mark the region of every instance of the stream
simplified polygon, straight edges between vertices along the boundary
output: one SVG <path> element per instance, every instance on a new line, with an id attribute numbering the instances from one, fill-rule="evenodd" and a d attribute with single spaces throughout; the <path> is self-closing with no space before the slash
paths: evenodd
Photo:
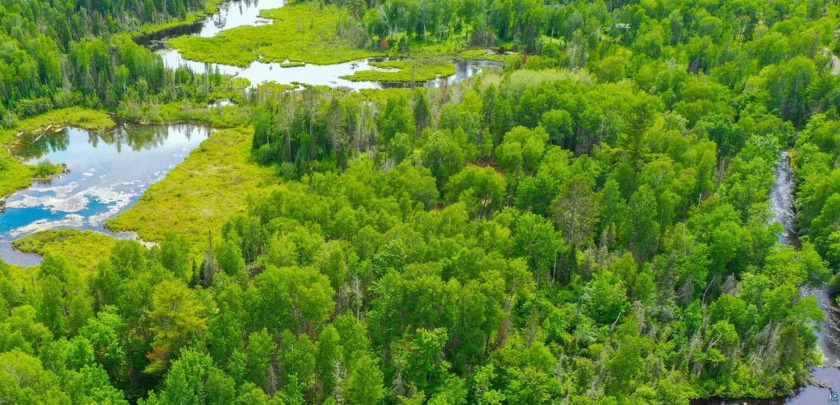
<path id="1" fill-rule="evenodd" d="M 261 10 L 275 9 L 284 6 L 286 0 L 232 0 L 221 4 L 219 12 L 191 25 L 175 27 L 149 35 L 135 38 L 136 42 L 158 53 L 163 59 L 165 66 L 172 69 L 184 66 L 197 73 L 218 69 L 220 73 L 248 79 L 253 87 L 268 82 L 275 82 L 281 84 L 297 84 L 318 85 L 355 90 L 397 87 L 408 87 L 411 83 L 388 83 L 367 81 L 355 82 L 341 78 L 357 71 L 372 70 L 387 70 L 370 65 L 375 59 L 364 59 L 329 65 L 306 64 L 301 66 L 284 67 L 279 63 L 268 63 L 257 60 L 244 68 L 236 66 L 187 60 L 177 49 L 170 48 L 166 42 L 169 38 L 184 35 L 193 35 L 201 37 L 213 37 L 222 31 L 238 27 L 271 24 L 271 20 L 259 18 L 259 14 Z M 421 83 L 426 87 L 439 87 L 445 84 L 452 84 L 460 82 L 481 71 L 483 66 L 501 66 L 500 62 L 464 60 L 454 60 L 455 74 L 448 77 L 441 77 Z"/>
<path id="2" fill-rule="evenodd" d="M 830 388 L 840 389 L 840 371 L 837 367 L 840 356 L 840 311 L 830 298 L 826 286 L 818 288 L 802 288 L 801 296 L 814 296 L 826 316 L 822 329 L 817 334 L 819 346 L 824 357 L 824 363 L 812 371 L 812 378 L 822 386 L 810 385 L 800 388 L 792 396 L 764 400 L 750 399 L 707 399 L 691 401 L 693 405 L 812 405 L 829 403 Z M 782 152 L 775 173 L 775 181 L 770 197 L 770 205 L 774 215 L 773 220 L 783 225 L 784 230 L 779 236 L 779 242 L 788 245 L 799 246 L 800 242 L 794 228 L 795 216 L 793 192 L 795 188 L 795 176 L 790 164 L 790 157 L 786 152 Z"/>
<path id="3" fill-rule="evenodd" d="M 37 265 L 41 256 L 17 251 L 12 246 L 13 241 L 42 230 L 64 228 L 93 230 L 120 238 L 135 238 L 134 233 L 113 233 L 103 224 L 134 204 L 151 185 L 161 180 L 210 134 L 210 128 L 193 125 L 146 125 L 123 124 L 105 134 L 70 128 L 44 136 L 28 135 L 20 137 L 12 149 L 15 155 L 28 164 L 37 164 L 45 161 L 66 165 L 68 172 L 45 182 L 37 182 L 28 188 L 17 192 L 5 199 L 5 208 L 0 210 L 0 259 L 8 263 L 23 266 Z"/>

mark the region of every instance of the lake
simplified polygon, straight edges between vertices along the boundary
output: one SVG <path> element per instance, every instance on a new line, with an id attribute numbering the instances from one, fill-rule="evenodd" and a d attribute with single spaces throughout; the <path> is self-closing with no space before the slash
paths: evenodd
<path id="1" fill-rule="evenodd" d="M 209 128 L 193 125 L 139 125 L 123 123 L 116 128 L 101 134 L 72 128 L 42 136 L 22 136 L 13 148 L 13 152 L 26 163 L 33 164 L 44 161 L 66 165 L 69 172 L 45 182 L 37 182 L 29 188 L 12 194 L 5 200 L 5 209 L 0 212 L 0 259 L 8 263 L 26 266 L 37 264 L 40 260 L 39 255 L 25 254 L 12 248 L 13 241 L 41 230 L 63 228 L 94 230 L 122 238 L 131 238 L 134 234 L 115 234 L 104 227 L 105 222 L 133 205 L 151 185 L 161 180 L 211 133 Z"/>

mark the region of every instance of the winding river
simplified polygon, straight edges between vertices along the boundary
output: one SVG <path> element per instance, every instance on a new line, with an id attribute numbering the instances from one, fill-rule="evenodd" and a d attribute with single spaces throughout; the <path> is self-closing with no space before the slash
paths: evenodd
<path id="1" fill-rule="evenodd" d="M 747 399 L 728 400 L 710 399 L 692 401 L 693 405 L 812 405 L 827 404 L 830 392 L 829 387 L 840 390 L 840 371 L 837 367 L 840 359 L 840 312 L 830 298 L 826 287 L 819 288 L 804 288 L 801 293 L 804 297 L 810 295 L 816 298 L 820 307 L 826 315 L 825 321 L 818 333 L 818 344 L 824 357 L 824 363 L 812 371 L 812 378 L 816 384 L 809 385 L 799 389 L 792 396 L 765 400 Z M 783 225 L 784 230 L 779 236 L 779 242 L 787 245 L 798 246 L 800 242 L 795 230 L 795 215 L 794 202 L 795 176 L 790 164 L 790 157 L 786 152 L 782 152 L 775 173 L 775 181 L 770 197 L 770 205 L 774 215 L 773 220 Z"/>
<path id="2" fill-rule="evenodd" d="M 40 230 L 58 228 L 90 229 L 123 238 L 131 238 L 132 234 L 115 234 L 103 226 L 106 221 L 132 205 L 150 186 L 164 177 L 210 134 L 209 128 L 192 125 L 155 126 L 122 124 L 115 130 L 102 134 L 75 129 L 66 129 L 58 133 L 34 138 L 22 138 L 14 152 L 28 163 L 34 164 L 43 161 L 66 164 L 69 172 L 48 182 L 38 183 L 7 198 L 5 208 L 0 211 L 0 259 L 10 263 L 27 266 L 39 263 L 39 256 L 24 254 L 11 248 L 12 241 Z M 375 82 L 353 82 L 339 78 L 357 71 L 377 69 L 367 60 L 320 66 L 308 64 L 303 66 L 282 68 L 278 63 L 255 62 L 246 68 L 217 64 L 208 65 L 184 59 L 180 52 L 166 46 L 166 39 L 179 35 L 213 36 L 224 30 L 246 25 L 255 25 L 272 23 L 259 17 L 260 10 L 282 7 L 285 0 L 234 0 L 221 5 L 219 12 L 193 25 L 179 27 L 136 40 L 162 56 L 167 66 L 173 68 L 183 65 L 201 73 L 209 66 L 223 73 L 246 78 L 254 85 L 271 81 L 284 84 L 299 83 L 354 89 L 383 88 L 390 84 Z M 701 405 L 724 404 L 774 405 L 779 404 L 826 404 L 829 392 L 828 386 L 840 389 L 840 370 L 836 366 L 840 357 L 840 314 L 824 289 L 812 289 L 802 293 L 815 296 L 827 317 L 819 336 L 819 345 L 825 357 L 825 364 L 813 370 L 813 378 L 821 384 L 802 388 L 790 397 L 767 400 L 702 400 L 692 402 Z M 776 180 L 771 196 L 771 205 L 775 220 L 785 227 L 779 242 L 791 245 L 799 244 L 794 228 L 793 191 L 795 184 L 788 154 L 783 153 L 776 171 Z M 460 82 L 480 71 L 482 67 L 495 63 L 478 61 L 455 61 L 456 75 L 423 83 L 430 87 Z"/>
<path id="3" fill-rule="evenodd" d="M 357 71 L 372 70 L 384 70 L 369 64 L 375 59 L 365 59 L 329 65 L 306 64 L 301 66 L 284 67 L 279 63 L 268 63 L 257 60 L 244 68 L 236 66 L 220 64 L 209 64 L 185 59 L 178 50 L 168 47 L 166 41 L 170 38 L 182 35 L 193 35 L 201 37 L 213 37 L 221 31 L 243 26 L 253 26 L 273 23 L 272 21 L 259 17 L 259 11 L 284 7 L 285 0 L 232 0 L 221 4 L 219 12 L 192 25 L 180 26 L 142 37 L 135 38 L 136 42 L 153 50 L 162 57 L 166 66 L 170 68 L 185 66 L 196 72 L 204 73 L 208 69 L 218 69 L 220 73 L 248 79 L 253 86 L 268 82 L 287 84 L 325 85 L 330 87 L 356 90 L 395 87 L 406 87 L 407 83 L 388 83 L 367 81 L 355 82 L 341 78 Z M 456 73 L 448 77 L 441 77 L 422 83 L 426 87 L 438 87 L 459 82 L 481 71 L 482 66 L 499 66 L 499 62 L 455 60 Z"/>

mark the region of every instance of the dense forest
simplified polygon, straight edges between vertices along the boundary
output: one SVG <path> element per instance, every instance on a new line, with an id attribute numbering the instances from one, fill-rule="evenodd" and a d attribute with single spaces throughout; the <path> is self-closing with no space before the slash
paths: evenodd
<path id="1" fill-rule="evenodd" d="M 238 104 L 227 108 L 242 121 L 225 124 L 249 133 L 251 164 L 270 168 L 279 183 L 238 197 L 248 202 L 246 214 L 232 216 L 221 229 L 203 229 L 200 246 L 174 231 L 152 248 L 121 239 L 90 273 L 53 253 L 23 276 L 0 261 L 0 399 L 11 403 L 272 404 L 330 403 L 481 404 L 686 404 L 693 398 L 768 398 L 787 394 L 810 381 L 810 369 L 822 361 L 815 334 L 825 315 L 803 288 L 827 284 L 840 294 L 840 171 L 840 81 L 835 60 L 839 6 L 829 1 L 735 1 L 337 0 L 319 4 L 347 10 L 359 48 L 410 50 L 457 46 L 506 52 L 504 67 L 453 85 L 352 92 L 322 87 L 260 87 L 232 94 Z M 108 109 L 131 119 L 158 120 L 160 107 L 208 100 L 214 88 L 228 86 L 228 76 L 165 69 L 159 57 L 130 39 L 142 27 L 182 18 L 206 5 L 195 1 L 40 2 L 0 0 L 0 125 L 14 129 L 19 119 L 71 104 Z M 789 153 L 796 174 L 797 246 L 780 244 L 781 225 L 772 221 L 769 197 L 782 151 Z M 172 115 L 201 121 L 203 117 L 181 112 Z"/>
<path id="2" fill-rule="evenodd" d="M 199 0 L 135 1 L 77 1 L 53 2 L 10 0 L 1 0 L 0 5 L 0 115 L 0 128 L 13 128 L 19 119 L 57 108 L 78 105 L 115 108 L 123 98 L 147 100 L 150 95 L 167 101 L 190 95 L 177 89 L 181 87 L 177 72 L 166 71 L 161 60 L 146 49 L 134 43 L 124 32 L 175 17 L 185 17 L 190 10 L 200 9 L 203 5 Z"/>

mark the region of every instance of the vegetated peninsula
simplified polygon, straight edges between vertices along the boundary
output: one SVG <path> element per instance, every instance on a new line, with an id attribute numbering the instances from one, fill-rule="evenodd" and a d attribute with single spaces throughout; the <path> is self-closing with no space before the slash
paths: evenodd
<path id="1" fill-rule="evenodd" d="M 217 404 L 702 404 L 786 397 L 790 403 L 823 404 L 840 385 L 832 306 L 840 289 L 840 95 L 840 6 L 828 0 L 733 1 L 367 0 L 265 2 L 251 0 L 63 1 L 0 0 L 0 388 L 0 403 Z M 259 81 L 247 69 L 261 67 Z"/>

